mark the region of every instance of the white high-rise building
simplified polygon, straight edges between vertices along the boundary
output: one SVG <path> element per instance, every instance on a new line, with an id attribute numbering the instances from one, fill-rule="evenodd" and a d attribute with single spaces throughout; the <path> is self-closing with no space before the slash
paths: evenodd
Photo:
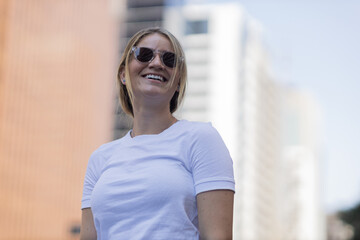
<path id="1" fill-rule="evenodd" d="M 181 42 L 185 50 L 187 59 L 189 84 L 183 108 L 178 114 L 189 120 L 211 121 L 221 134 L 231 153 L 234 163 L 236 183 L 234 226 L 234 239 L 259 240 L 273 239 L 278 240 L 280 232 L 278 224 L 279 215 L 276 208 L 277 202 L 277 194 L 276 173 L 280 157 L 278 101 L 277 87 L 272 79 L 262 41 L 261 26 L 253 19 L 249 17 L 239 3 L 226 3 L 224 4 L 187 4 L 167 7 L 164 16 L 164 26 L 172 32 Z"/>
<path id="2" fill-rule="evenodd" d="M 284 101 L 282 101 L 283 129 L 283 152 L 279 182 L 282 182 L 280 195 L 282 197 L 279 203 L 282 207 L 281 215 L 282 237 L 283 240 L 291 239 L 300 240 L 304 239 L 315 240 L 325 239 L 325 216 L 321 207 L 319 165 L 319 125 L 320 119 L 319 108 L 311 95 L 289 88 L 284 88 L 282 94 Z"/>

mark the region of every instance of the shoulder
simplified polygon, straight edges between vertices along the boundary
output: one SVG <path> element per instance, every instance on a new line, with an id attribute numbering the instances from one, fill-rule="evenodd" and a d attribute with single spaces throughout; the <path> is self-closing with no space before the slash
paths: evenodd
<path id="1" fill-rule="evenodd" d="M 181 126 L 181 131 L 185 132 L 185 138 L 191 152 L 198 151 L 202 151 L 202 149 L 216 148 L 217 149 L 221 148 L 222 146 L 226 147 L 221 136 L 214 126 L 213 126 L 211 122 L 204 122 L 186 121 L 183 122 L 183 126 Z"/>
<path id="2" fill-rule="evenodd" d="M 218 132 L 213 126 L 211 122 L 203 122 L 191 121 L 183 120 L 184 125 L 183 129 L 185 129 L 189 135 L 191 135 L 194 140 L 199 140 L 203 139 L 204 140 L 208 139 L 219 138 L 220 136 Z"/>
<path id="3" fill-rule="evenodd" d="M 107 143 L 103 144 L 94 151 L 93 152 L 90 157 L 90 161 L 100 163 L 98 162 L 102 162 L 105 160 L 110 158 L 113 154 L 116 149 L 121 145 L 122 145 L 125 140 L 126 137 L 124 137 L 119 139 L 111 141 Z"/>
<path id="4" fill-rule="evenodd" d="M 213 127 L 211 122 L 202 122 L 194 121 L 182 120 L 183 124 L 182 129 L 184 129 L 188 131 L 190 133 L 194 133 L 195 135 L 200 134 L 207 134 L 215 131 L 216 133 L 216 129 Z"/>

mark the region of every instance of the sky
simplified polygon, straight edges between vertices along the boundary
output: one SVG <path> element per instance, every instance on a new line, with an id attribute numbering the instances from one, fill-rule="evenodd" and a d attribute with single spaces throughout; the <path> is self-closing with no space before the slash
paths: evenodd
<path id="1" fill-rule="evenodd" d="M 309 1 L 287 0 L 264 1 L 256 0 L 239 0 L 248 14 L 258 20 L 263 27 L 265 40 L 270 56 L 275 74 L 280 81 L 295 87 L 311 93 L 318 103 L 321 109 L 321 171 L 322 201 L 327 212 L 333 212 L 350 208 L 360 202 L 360 79 L 359 75 L 360 63 L 360 1 L 320 0 Z"/>

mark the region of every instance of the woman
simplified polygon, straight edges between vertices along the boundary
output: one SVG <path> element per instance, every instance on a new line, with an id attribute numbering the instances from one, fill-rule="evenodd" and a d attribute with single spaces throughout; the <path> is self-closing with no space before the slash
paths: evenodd
<path id="1" fill-rule="evenodd" d="M 120 89 L 120 101 L 124 111 L 133 117 L 133 128 L 122 138 L 103 145 L 92 154 L 89 161 L 84 183 L 82 203 L 82 216 L 81 239 L 169 239 L 173 240 L 180 239 L 188 240 L 195 239 L 232 239 L 232 229 L 234 186 L 232 162 L 227 149 L 217 131 L 209 124 L 176 119 L 172 114 L 181 102 L 186 88 L 186 65 L 183 51 L 177 39 L 169 32 L 160 28 L 148 28 L 140 31 L 133 36 L 126 47 L 118 71 L 118 82 Z"/>

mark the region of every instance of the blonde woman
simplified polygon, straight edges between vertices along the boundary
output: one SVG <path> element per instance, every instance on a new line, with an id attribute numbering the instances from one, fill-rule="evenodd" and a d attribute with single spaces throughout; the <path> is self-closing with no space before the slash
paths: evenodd
<path id="1" fill-rule="evenodd" d="M 150 28 L 139 31 L 131 38 L 124 51 L 118 71 L 118 79 L 120 100 L 123 110 L 133 117 L 133 127 L 124 137 L 101 146 L 90 157 L 85 178 L 82 202 L 82 215 L 81 240 L 96 239 L 146 239 L 181 240 L 214 239 L 219 240 L 232 238 L 234 183 L 232 160 L 226 147 L 220 136 L 210 123 L 203 123 L 177 119 L 172 115 L 183 99 L 186 87 L 187 71 L 184 53 L 177 39 L 169 32 L 160 28 Z"/>

